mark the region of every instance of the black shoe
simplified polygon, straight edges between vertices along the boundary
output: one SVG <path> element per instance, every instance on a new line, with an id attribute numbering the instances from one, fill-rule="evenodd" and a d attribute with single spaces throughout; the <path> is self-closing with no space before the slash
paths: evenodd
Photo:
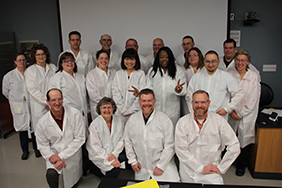
<path id="1" fill-rule="evenodd" d="M 238 168 L 237 170 L 236 168 L 236 175 L 239 176 L 243 176 L 245 174 L 245 170 L 243 169 Z"/>
<path id="2" fill-rule="evenodd" d="M 22 156 L 21 157 L 22 160 L 27 160 L 29 155 L 29 152 L 23 152 Z"/>
<path id="3" fill-rule="evenodd" d="M 34 150 L 36 158 L 42 157 L 41 156 L 41 154 L 39 150 Z"/>

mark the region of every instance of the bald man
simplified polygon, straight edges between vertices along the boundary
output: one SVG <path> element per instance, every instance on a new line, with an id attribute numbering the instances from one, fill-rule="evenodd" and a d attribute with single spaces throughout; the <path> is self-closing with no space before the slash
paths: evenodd
<path id="1" fill-rule="evenodd" d="M 145 57 L 151 62 L 151 65 L 153 65 L 156 55 L 158 52 L 160 48 L 164 46 L 164 43 L 162 39 L 160 38 L 155 38 L 153 41 L 153 54 L 151 54 Z"/>

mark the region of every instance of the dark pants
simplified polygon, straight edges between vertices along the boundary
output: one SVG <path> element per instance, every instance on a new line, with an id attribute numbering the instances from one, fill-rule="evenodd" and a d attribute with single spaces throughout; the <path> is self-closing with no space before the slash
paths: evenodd
<path id="1" fill-rule="evenodd" d="M 28 145 L 29 147 L 29 144 L 28 131 L 19 131 L 20 144 L 23 152 L 29 152 Z M 37 150 L 36 138 L 35 137 L 34 133 L 31 133 L 32 138 L 31 138 L 33 146 L 33 149 L 36 150 Z"/>
<path id="2" fill-rule="evenodd" d="M 241 148 L 241 152 L 239 156 L 237 157 L 236 162 L 236 168 L 239 169 L 245 169 L 247 167 L 248 161 L 248 156 L 250 149 L 251 144 L 243 148 Z"/>
<path id="3" fill-rule="evenodd" d="M 50 188 L 58 188 L 59 186 L 59 175 L 55 169 L 47 169 L 46 175 L 46 179 L 48 184 Z M 78 182 L 73 186 L 72 187 L 72 188 L 76 188 L 78 186 Z"/>
<path id="4" fill-rule="evenodd" d="M 104 175 L 98 167 L 90 161 L 91 163 L 90 168 L 90 172 L 100 178 L 105 178 L 103 177 L 110 178 L 118 178 L 118 177 L 120 173 L 120 168 L 114 168 L 109 171 L 106 172 L 106 175 Z"/>

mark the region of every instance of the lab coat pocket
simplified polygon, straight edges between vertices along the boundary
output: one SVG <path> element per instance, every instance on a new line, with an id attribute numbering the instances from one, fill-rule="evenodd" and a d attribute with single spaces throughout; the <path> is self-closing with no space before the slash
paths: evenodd
<path id="1" fill-rule="evenodd" d="M 14 115 L 18 115 L 26 113 L 27 111 L 23 102 L 10 102 L 11 110 Z"/>

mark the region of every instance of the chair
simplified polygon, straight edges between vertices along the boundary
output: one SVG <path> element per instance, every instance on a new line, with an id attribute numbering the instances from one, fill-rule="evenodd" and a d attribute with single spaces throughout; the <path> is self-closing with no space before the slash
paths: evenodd
<path id="1" fill-rule="evenodd" d="M 261 108 L 268 105 L 273 101 L 274 95 L 273 91 L 270 86 L 265 83 L 261 83 L 263 82 L 259 83 L 261 84 L 261 92 L 259 106 Z"/>

